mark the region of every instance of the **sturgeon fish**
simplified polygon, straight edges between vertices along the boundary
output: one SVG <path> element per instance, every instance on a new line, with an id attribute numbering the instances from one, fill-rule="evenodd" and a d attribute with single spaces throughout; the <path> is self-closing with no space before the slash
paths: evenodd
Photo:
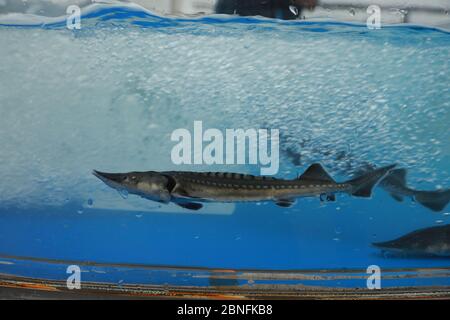
<path id="1" fill-rule="evenodd" d="M 450 189 L 445 189 L 430 191 L 415 190 L 407 186 L 406 179 L 407 169 L 400 168 L 391 171 L 380 183 L 380 186 L 384 189 L 397 201 L 402 202 L 404 197 L 409 197 L 415 200 L 422 205 L 431 210 L 437 212 L 442 211 L 447 206 L 450 201 Z"/>
<path id="2" fill-rule="evenodd" d="M 158 172 L 154 171 L 119 173 L 107 173 L 94 170 L 93 174 L 109 186 L 120 191 L 124 191 L 161 203 L 167 203 L 172 202 L 184 208 L 198 210 L 203 207 L 202 202 L 212 202 L 274 201 L 280 207 L 290 207 L 298 197 L 309 197 L 320 196 L 321 200 L 335 201 L 335 193 L 346 193 L 358 197 L 371 197 L 373 187 L 396 165 L 391 165 L 373 170 L 359 177 L 340 183 L 335 181 L 320 164 L 314 163 L 298 178 L 289 180 L 263 176 L 256 176 L 245 174 L 225 172 L 200 172 L 172 171 Z"/>
<path id="3" fill-rule="evenodd" d="M 373 243 L 374 246 L 386 251 L 396 253 L 418 255 L 431 255 L 445 257 L 450 257 L 450 224 L 447 225 L 431 227 L 414 231 L 391 241 Z"/>

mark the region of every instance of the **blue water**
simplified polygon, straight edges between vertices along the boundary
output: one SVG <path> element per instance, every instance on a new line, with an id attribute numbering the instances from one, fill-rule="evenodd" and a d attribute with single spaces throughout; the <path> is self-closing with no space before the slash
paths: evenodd
<path id="1" fill-rule="evenodd" d="M 346 180 L 367 164 L 384 165 L 395 163 L 408 169 L 408 184 L 419 189 L 449 188 L 450 154 L 450 34 L 441 30 L 418 26 L 398 26 L 372 31 L 363 26 L 331 22 L 287 22 L 250 18 L 205 17 L 198 19 L 170 19 L 126 7 L 100 7 L 82 17 L 82 30 L 68 31 L 64 21 L 35 25 L 0 21 L 0 110 L 0 255 L 111 263 L 188 266 L 234 269 L 364 269 L 375 263 L 383 269 L 402 268 L 450 267 L 450 259 L 438 258 L 385 256 L 371 246 L 372 242 L 389 240 L 420 228 L 450 223 L 449 207 L 439 213 L 434 213 L 408 200 L 399 204 L 378 187 L 370 200 L 339 196 L 336 203 L 323 204 L 317 199 L 300 199 L 293 208 L 280 208 L 271 203 L 243 204 L 211 204 L 199 213 L 153 203 L 130 195 L 124 198 L 91 175 L 92 168 L 107 171 L 153 170 L 232 171 L 259 173 L 258 166 L 175 166 L 170 159 L 170 133 L 177 128 L 192 129 L 194 120 L 201 120 L 209 128 L 280 128 L 280 177 L 291 179 L 313 162 L 321 162 L 336 180 Z M 65 273 L 50 271 L 32 264 L 25 268 L 16 260 L 13 264 L 0 263 L 0 272 L 38 277 L 65 278 Z M 145 276 L 138 276 L 130 282 L 146 282 Z M 440 278 L 436 284 L 448 285 L 448 278 Z"/>

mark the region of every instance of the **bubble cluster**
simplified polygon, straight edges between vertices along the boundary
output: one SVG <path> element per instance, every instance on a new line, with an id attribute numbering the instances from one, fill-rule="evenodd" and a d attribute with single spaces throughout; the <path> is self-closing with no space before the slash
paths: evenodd
<path id="1" fill-rule="evenodd" d="M 202 120 L 205 128 L 279 128 L 281 136 L 281 176 L 287 176 L 319 160 L 334 174 L 349 176 L 364 166 L 397 163 L 410 169 L 411 183 L 449 186 L 450 136 L 450 71 L 450 35 L 439 31 L 401 27 L 370 31 L 363 27 L 333 25 L 184 21 L 168 25 L 144 24 L 137 18 L 119 24 L 94 16 L 77 33 L 60 28 L 46 30 L 37 28 L 0 28 L 0 102 L 0 177 L 0 203 L 26 204 L 62 204 L 65 199 L 81 199 L 84 203 L 96 189 L 107 188 L 91 174 L 92 169 L 108 171 L 155 170 L 204 170 L 201 166 L 180 168 L 171 164 L 170 155 L 173 144 L 169 136 L 177 127 L 192 130 L 194 120 Z"/>

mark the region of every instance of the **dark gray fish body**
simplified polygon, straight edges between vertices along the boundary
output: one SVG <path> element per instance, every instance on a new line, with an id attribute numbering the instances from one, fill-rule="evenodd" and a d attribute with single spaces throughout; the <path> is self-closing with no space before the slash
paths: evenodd
<path id="1" fill-rule="evenodd" d="M 258 201 L 282 199 L 290 199 L 303 196 L 310 196 L 340 192 L 346 192 L 351 189 L 351 185 L 344 183 L 337 183 L 331 180 L 316 180 L 304 179 L 284 180 L 261 176 L 256 176 L 232 173 L 212 172 L 204 173 L 182 172 L 165 172 L 178 181 L 171 194 L 175 197 L 185 197 L 202 199 L 208 201 Z"/>
<path id="2" fill-rule="evenodd" d="M 450 257 L 450 225 L 445 225 L 443 226 L 439 226 L 422 229 L 414 231 L 394 240 L 383 242 L 373 243 L 374 246 L 387 251 L 407 254 L 420 255 L 430 255 L 446 257 Z"/>
<path id="3" fill-rule="evenodd" d="M 95 175 L 111 187 L 131 193 L 156 201 L 164 203 L 173 202 L 183 207 L 196 210 L 203 206 L 197 202 L 214 201 L 225 202 L 258 201 L 275 201 L 279 206 L 288 207 L 299 197 L 318 196 L 326 195 L 328 200 L 334 200 L 334 194 L 342 192 L 361 197 L 370 197 L 374 185 L 396 165 L 393 165 L 374 170 L 360 177 L 341 183 L 335 182 L 323 168 L 320 164 L 313 164 L 297 179 L 287 180 L 268 177 L 234 173 L 212 172 L 187 172 L 177 171 L 155 172 L 103 173 L 105 172 L 93 171 Z"/>
<path id="4" fill-rule="evenodd" d="M 406 176 L 407 172 L 406 169 L 394 169 L 380 182 L 380 186 L 388 192 L 392 197 L 398 201 L 403 201 L 403 197 L 410 197 L 429 209 L 438 212 L 443 210 L 447 206 L 450 201 L 450 190 L 422 191 L 409 188 L 406 183 Z"/>

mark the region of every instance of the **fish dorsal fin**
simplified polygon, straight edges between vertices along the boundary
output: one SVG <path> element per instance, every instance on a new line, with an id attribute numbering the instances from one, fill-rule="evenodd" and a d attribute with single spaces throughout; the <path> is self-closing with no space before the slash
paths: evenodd
<path id="1" fill-rule="evenodd" d="M 310 166 L 302 175 L 297 178 L 300 180 L 315 180 L 331 182 L 335 182 L 333 179 L 318 162 Z"/>
<path id="2" fill-rule="evenodd" d="M 396 169 L 391 171 L 388 176 L 387 178 L 390 179 L 394 179 L 398 182 L 403 186 L 406 186 L 406 178 L 407 170 L 402 168 L 398 169 Z"/>

